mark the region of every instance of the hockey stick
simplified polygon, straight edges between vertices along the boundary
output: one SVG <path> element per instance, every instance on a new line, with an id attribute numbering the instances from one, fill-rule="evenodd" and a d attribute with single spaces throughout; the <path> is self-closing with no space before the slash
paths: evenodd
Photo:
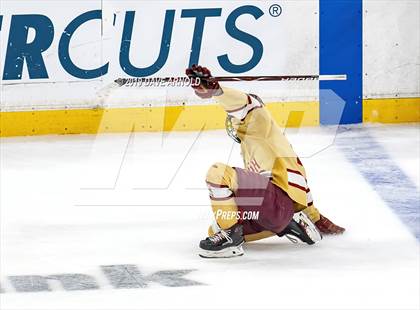
<path id="1" fill-rule="evenodd" d="M 113 91 L 121 87 L 136 87 L 140 88 L 146 86 L 146 87 L 155 86 L 189 86 L 200 83 L 200 78 L 178 77 L 166 77 L 162 78 L 156 77 L 148 77 L 146 78 L 119 78 L 104 87 L 97 92 L 97 99 L 100 105 L 104 103 Z M 347 75 L 342 74 L 340 75 L 295 75 L 273 76 L 220 76 L 212 77 L 212 79 L 222 82 L 254 81 L 342 81 L 347 80 Z"/>
<path id="2" fill-rule="evenodd" d="M 222 82 L 253 81 L 325 81 L 339 80 L 341 81 L 347 79 L 347 75 L 286 75 L 282 76 L 219 76 L 213 77 L 210 79 Z M 119 78 L 113 81 L 121 87 L 124 86 L 132 87 L 153 86 L 164 84 L 168 85 L 169 84 L 183 83 L 182 86 L 189 86 L 196 80 L 185 77 L 166 77 L 162 78 L 156 77 L 151 77 L 147 78 Z M 197 82 L 199 83 L 199 79 Z"/>
<path id="3" fill-rule="evenodd" d="M 346 80 L 348 76 L 344 75 L 294 75 L 288 76 L 241 76 L 237 77 L 233 76 L 227 76 L 213 77 L 218 81 L 308 81 L 313 80 L 311 81 L 320 80 Z"/>

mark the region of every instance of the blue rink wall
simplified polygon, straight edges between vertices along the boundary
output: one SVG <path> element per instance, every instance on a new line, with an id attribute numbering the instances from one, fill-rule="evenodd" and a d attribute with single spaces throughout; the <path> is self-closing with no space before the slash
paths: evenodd
<path id="1" fill-rule="evenodd" d="M 326 125 L 339 123 L 344 124 L 358 123 L 362 122 L 363 116 L 362 102 L 363 94 L 363 43 L 362 0 L 342 1 L 320 0 L 320 53 L 319 57 L 320 65 L 320 75 L 326 75 L 335 74 L 335 72 L 341 72 L 347 75 L 347 81 L 320 81 L 320 123 Z M 331 96 L 329 92 L 324 90 L 332 90 L 338 97 Z M 343 99 L 344 103 L 344 109 L 341 108 Z"/>

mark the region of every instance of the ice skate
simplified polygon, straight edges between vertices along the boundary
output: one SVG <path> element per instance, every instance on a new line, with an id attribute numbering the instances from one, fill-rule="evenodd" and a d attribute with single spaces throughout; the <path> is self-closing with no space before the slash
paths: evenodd
<path id="1" fill-rule="evenodd" d="M 212 236 L 205 239 L 200 242 L 200 251 L 199 255 L 204 258 L 225 258 L 239 256 L 243 255 L 244 253 L 242 246 L 244 242 L 242 225 L 238 223 L 228 229 L 218 231 Z"/>
<path id="2" fill-rule="evenodd" d="M 300 241 L 311 245 L 321 240 L 322 236 L 316 227 L 308 217 L 302 212 L 297 212 L 299 213 L 295 213 L 291 221 L 285 229 L 277 235 L 280 237 L 286 236 L 291 242 L 296 243 Z"/>

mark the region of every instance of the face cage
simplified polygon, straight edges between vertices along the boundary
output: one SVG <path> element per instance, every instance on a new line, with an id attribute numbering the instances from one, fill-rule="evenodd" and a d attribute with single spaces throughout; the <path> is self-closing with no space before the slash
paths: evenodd
<path id="1" fill-rule="evenodd" d="M 225 128 L 228 135 L 236 142 L 240 144 L 241 142 L 240 138 L 237 135 L 236 131 L 233 126 L 231 121 L 232 117 L 233 116 L 227 115 L 225 122 Z M 254 94 L 248 94 L 255 99 L 263 106 L 265 105 L 261 98 L 258 96 Z"/>
<path id="2" fill-rule="evenodd" d="M 225 127 L 226 131 L 229 136 L 230 137 L 236 142 L 240 144 L 241 142 L 240 138 L 237 135 L 236 131 L 233 126 L 232 123 L 231 118 L 232 120 L 232 116 L 228 115 L 227 116 L 225 122 Z"/>

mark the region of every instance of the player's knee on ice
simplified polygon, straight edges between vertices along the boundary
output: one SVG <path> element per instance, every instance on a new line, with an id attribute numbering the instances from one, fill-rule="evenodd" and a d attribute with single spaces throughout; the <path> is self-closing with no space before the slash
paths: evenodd
<path id="1" fill-rule="evenodd" d="M 210 167 L 207 173 L 206 180 L 207 185 L 208 184 L 209 188 L 213 187 L 218 188 L 228 188 L 234 191 L 237 189 L 237 178 L 236 174 L 235 169 L 223 163 L 218 162 L 210 166 Z"/>

